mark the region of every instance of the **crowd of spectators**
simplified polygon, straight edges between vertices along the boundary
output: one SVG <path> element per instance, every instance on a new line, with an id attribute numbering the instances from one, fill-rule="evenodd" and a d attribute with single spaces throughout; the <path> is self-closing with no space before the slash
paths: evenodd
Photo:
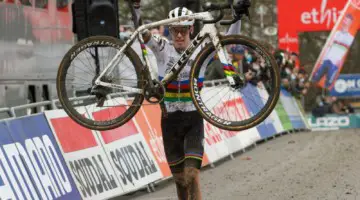
<path id="1" fill-rule="evenodd" d="M 347 100 L 342 100 L 335 97 L 327 96 L 326 97 L 322 96 L 318 96 L 316 100 L 316 106 L 312 111 L 312 115 L 316 117 L 322 117 L 328 114 L 348 114 L 353 113 L 356 111 L 355 110 Z"/>
<path id="2" fill-rule="evenodd" d="M 292 53 L 280 50 L 278 50 L 274 52 L 274 56 L 280 69 L 281 85 L 282 88 L 285 89 L 290 92 L 293 96 L 298 97 L 302 95 L 306 95 L 308 92 L 310 85 L 311 85 L 308 79 L 309 78 L 309 74 L 302 65 L 301 67 L 300 65 L 299 58 L 297 53 L 292 52 Z"/>

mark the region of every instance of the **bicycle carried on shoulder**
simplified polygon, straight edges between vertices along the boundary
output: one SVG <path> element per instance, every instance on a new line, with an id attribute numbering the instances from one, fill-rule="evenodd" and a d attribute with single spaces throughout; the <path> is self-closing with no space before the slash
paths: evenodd
<path id="1" fill-rule="evenodd" d="M 230 5 L 207 4 L 204 8 L 205 12 L 196 13 L 171 19 L 166 19 L 156 22 L 140 26 L 136 25 L 136 30 L 126 42 L 113 37 L 105 36 L 93 36 L 79 42 L 66 53 L 59 67 L 57 77 L 57 90 L 60 102 L 64 110 L 74 121 L 83 126 L 95 130 L 110 130 L 123 125 L 131 119 L 139 110 L 142 106 L 160 103 L 166 98 L 166 87 L 170 84 L 180 84 L 176 79 L 195 50 L 201 44 L 208 42 L 200 51 L 193 62 L 190 74 L 190 80 L 184 84 L 188 86 L 189 95 L 197 110 L 206 121 L 219 128 L 232 131 L 239 131 L 253 127 L 266 119 L 272 111 L 276 104 L 279 97 L 280 80 L 278 67 L 272 55 L 258 42 L 245 36 L 237 35 L 222 36 L 214 24 L 220 21 L 220 25 L 230 25 L 240 19 L 223 20 L 225 9 L 231 9 Z M 205 24 L 201 30 L 181 56 L 173 65 L 162 80 L 158 81 L 153 72 L 153 64 L 150 60 L 141 36 L 142 31 L 159 26 L 191 19 L 200 20 Z M 240 46 L 248 55 L 252 55 L 253 59 L 249 69 L 245 69 L 244 56 L 235 51 Z M 141 46 L 142 57 L 140 59 L 134 49 Z M 215 19 L 210 11 L 221 11 Z M 135 42 L 138 37 L 140 45 L 135 48 Z M 135 18 L 134 7 L 130 7 Z"/>

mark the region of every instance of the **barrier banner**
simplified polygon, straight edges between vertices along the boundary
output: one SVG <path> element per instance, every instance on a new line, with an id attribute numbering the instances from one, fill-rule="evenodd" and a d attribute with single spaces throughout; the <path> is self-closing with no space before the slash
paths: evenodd
<path id="1" fill-rule="evenodd" d="M 67 115 L 63 110 L 55 110 L 53 111 L 46 111 L 45 114 L 47 118 L 59 145 L 76 184 L 83 199 L 104 199 L 122 194 L 124 191 L 117 177 L 102 146 L 98 136 L 95 132 L 85 128 L 77 124 L 70 118 Z"/>
<path id="2" fill-rule="evenodd" d="M 281 123 L 280 119 L 275 110 L 273 110 L 269 117 L 268 117 L 270 121 L 273 125 L 275 129 L 275 130 L 274 134 L 283 132 L 284 130 L 284 129 Z M 265 104 L 268 102 L 264 99 L 268 99 L 269 94 L 268 93 L 265 89 L 264 85 L 261 83 L 259 84 L 262 84 L 258 86 L 257 89 L 259 93 L 262 100 L 263 100 L 263 104 Z"/>
<path id="3" fill-rule="evenodd" d="M 317 118 L 311 115 L 307 116 L 308 117 L 308 121 L 310 125 L 312 130 L 336 130 L 341 129 L 356 128 L 360 128 L 360 114 L 339 115 L 338 115 L 330 114 L 332 115 L 327 115 L 323 117 L 319 117 Z"/>
<path id="4" fill-rule="evenodd" d="M 292 125 L 293 129 L 299 129 L 306 128 L 306 126 L 303 121 L 301 117 L 301 115 L 298 109 L 295 101 L 289 92 L 284 89 L 281 89 L 280 100 L 285 110 L 288 115 Z"/>
<path id="5" fill-rule="evenodd" d="M 145 102 L 143 105 L 135 116 L 136 121 L 138 124 L 148 145 L 152 152 L 155 158 L 162 173 L 163 177 L 171 177 L 171 172 L 166 159 L 163 142 L 162 136 L 161 123 L 161 110 L 159 105 L 145 105 L 149 103 Z M 202 166 L 208 165 L 209 163 L 206 153 L 204 153 L 202 162 Z"/>
<path id="6" fill-rule="evenodd" d="M 171 176 L 171 172 L 169 167 L 167 161 L 165 154 L 162 136 L 161 125 L 161 110 L 159 105 L 146 105 L 147 106 L 142 106 L 138 112 L 135 116 L 136 121 L 137 121 L 145 139 L 153 154 L 157 162 L 163 176 L 167 177 Z M 143 103 L 146 104 L 148 102 Z"/>
<path id="7" fill-rule="evenodd" d="M 332 88 L 330 92 L 330 96 L 345 97 L 360 97 L 360 74 L 340 74 L 338 78 L 335 83 L 334 87 Z"/>
<path id="8" fill-rule="evenodd" d="M 8 148 L 7 145 L 15 146 L 13 140 L 11 137 L 9 129 L 4 121 L 0 121 L 0 147 L 1 145 L 0 154 L 0 199 L 25 199 L 24 192 L 21 190 L 22 186 L 18 184 L 17 179 L 19 178 L 15 176 L 14 167 L 10 162 L 9 158 L 13 153 L 18 153 L 17 148 Z M 30 192 L 25 192 L 26 196 Z M 6 156 L 8 153 L 10 156 Z M 30 185 L 34 185 L 31 182 Z"/>
<path id="9" fill-rule="evenodd" d="M 282 126 L 284 130 L 284 131 L 288 131 L 293 129 L 290 119 L 283 106 L 281 102 L 281 100 L 280 98 L 275 108 L 275 110 L 277 114 L 278 115 L 281 122 Z"/>
<path id="10" fill-rule="evenodd" d="M 309 79 L 314 83 L 317 83 L 320 87 L 329 89 L 330 90 L 332 89 L 337 78 L 342 68 L 348 52 L 353 42 L 355 36 L 360 26 L 360 1 L 356 0 L 349 0 L 345 6 L 344 10 L 342 14 L 339 18 L 326 42 L 326 43 L 319 56 Z"/>
<path id="11" fill-rule="evenodd" d="M 245 103 L 246 107 L 252 116 L 257 114 L 262 109 L 266 102 L 264 102 L 267 98 L 268 100 L 268 95 L 264 87 L 260 88 L 262 89 L 258 88 L 258 87 L 262 87 L 260 85 L 257 87 L 252 85 L 253 84 L 249 84 L 248 83 L 246 87 L 242 89 L 242 93 L 244 94 L 243 99 Z M 268 117 L 268 118 L 258 125 L 256 127 L 262 139 L 264 139 L 272 136 L 277 133 L 273 124 L 273 121 L 271 117 Z"/>
<path id="12" fill-rule="evenodd" d="M 244 131 L 238 132 L 232 131 L 228 131 L 215 127 L 209 123 L 205 121 L 204 125 L 205 129 L 205 150 L 210 162 L 214 162 L 229 155 L 230 154 L 238 151 L 252 144 L 261 138 L 256 128 L 255 127 Z M 219 101 L 215 96 L 222 96 L 226 99 L 225 95 L 230 95 L 235 98 L 228 98 L 229 100 L 223 103 L 223 105 L 214 108 L 213 112 L 220 112 L 216 115 L 221 116 L 221 114 L 225 115 L 229 113 L 236 115 L 231 118 L 244 119 L 249 117 L 249 111 L 246 107 L 244 100 L 241 98 L 240 94 L 229 94 L 219 88 L 218 90 L 212 89 L 209 91 L 205 91 L 203 88 L 203 93 L 214 98 L 209 98 L 210 100 L 206 103 L 209 103 L 209 108 L 212 102 L 216 105 Z M 227 110 L 230 112 L 223 112 L 223 106 L 228 106 L 227 109 L 232 108 L 235 110 Z M 224 95 L 214 95 L 217 93 L 224 93 Z M 224 116 L 225 120 L 228 116 Z"/>
<path id="13" fill-rule="evenodd" d="M 310 126 L 307 119 L 305 110 L 304 109 L 302 106 L 302 104 L 300 100 L 301 99 L 298 99 L 294 97 L 293 98 L 295 101 L 295 105 L 299 112 L 303 122 L 304 122 L 305 127 L 303 128 L 310 129 Z"/>
<path id="14" fill-rule="evenodd" d="M 133 119 L 122 126 L 112 130 L 104 131 L 99 132 L 101 144 L 102 144 L 112 166 L 113 166 L 115 173 L 119 179 L 124 192 L 134 191 L 150 183 L 163 178 L 161 171 L 155 159 L 146 142 L 144 137 L 134 119 Z M 125 111 L 125 107 L 112 107 L 110 112 L 106 109 L 92 113 L 94 119 L 98 120 L 98 121 L 105 117 L 108 117 L 109 113 L 115 116 L 110 116 L 113 117 L 118 116 Z"/>
<path id="15" fill-rule="evenodd" d="M 72 178 L 49 126 L 43 114 L 15 119 L 3 122 L 0 122 L 0 142 L 1 146 L 0 155 L 0 199 L 81 199 L 80 195 Z"/>

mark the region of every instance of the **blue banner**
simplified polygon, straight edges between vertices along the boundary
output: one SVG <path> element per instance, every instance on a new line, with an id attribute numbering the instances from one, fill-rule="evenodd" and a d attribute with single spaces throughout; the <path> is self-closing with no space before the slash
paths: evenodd
<path id="1" fill-rule="evenodd" d="M 10 167 L 9 157 L 4 156 L 10 153 L 11 149 L 6 146 L 11 143 L 12 145 L 13 141 L 10 135 L 10 132 L 5 122 L 0 122 L 0 175 L 0 199 L 19 199 L 19 194 L 23 196 L 19 187 L 18 184 L 16 184 L 17 179 L 12 175 L 16 173 L 14 172 L 14 168 Z"/>
<path id="2" fill-rule="evenodd" d="M 359 97 L 360 95 L 360 74 L 340 74 L 336 82 L 335 81 L 335 85 L 330 92 L 330 96 L 347 97 Z"/>
<path id="3" fill-rule="evenodd" d="M 1 165 L 0 166 L 0 174 L 6 174 L 0 183 L 0 199 L 8 199 L 14 197 L 11 199 L 82 199 L 71 176 L 50 128 L 44 115 L 38 115 L 11 120 L 1 123 L 0 129 L 1 133 L 0 140 L 1 147 L 0 156 Z M 7 192 L 1 192 L 3 190 Z"/>
<path id="4" fill-rule="evenodd" d="M 293 127 L 293 129 L 301 129 L 306 128 L 306 126 L 301 116 L 301 114 L 296 104 L 295 100 L 289 92 L 284 89 L 281 89 L 280 97 L 280 101 L 281 101 L 285 110 L 288 115 L 290 120 Z"/>
<path id="5" fill-rule="evenodd" d="M 243 99 L 246 106 L 251 115 L 257 114 L 265 104 L 264 103 L 260 94 L 256 87 L 251 84 L 247 84 L 247 86 L 246 87 L 242 89 Z M 256 127 L 262 139 L 264 139 L 272 136 L 276 134 L 276 130 L 270 117 L 266 119 Z"/>

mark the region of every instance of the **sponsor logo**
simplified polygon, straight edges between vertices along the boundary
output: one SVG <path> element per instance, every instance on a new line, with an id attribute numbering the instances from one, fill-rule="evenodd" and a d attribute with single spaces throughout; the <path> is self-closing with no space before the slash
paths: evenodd
<path id="1" fill-rule="evenodd" d="M 283 37 L 279 39 L 279 43 L 287 43 L 285 44 L 292 43 L 298 43 L 298 38 L 296 37 L 291 37 L 288 32 L 287 32 L 284 37 Z"/>
<path id="2" fill-rule="evenodd" d="M 135 181 L 142 181 L 140 180 L 155 173 L 159 171 L 156 167 L 154 162 L 147 153 L 143 144 L 140 140 L 139 142 L 135 143 L 110 151 L 110 155 L 111 159 L 119 173 L 119 177 L 124 185 L 130 184 L 135 186 Z"/>
<path id="3" fill-rule="evenodd" d="M 77 160 L 69 161 L 70 168 L 73 174 L 75 179 L 79 185 L 79 190 L 85 198 L 95 196 L 98 194 L 104 193 L 106 191 L 111 190 L 118 187 L 113 176 L 114 175 L 109 174 L 109 170 L 105 166 L 104 161 L 107 159 L 102 158 L 101 155 L 96 155 L 86 158 L 82 158 Z"/>
<path id="4" fill-rule="evenodd" d="M 206 115 L 211 119 L 219 123 L 221 123 L 225 125 L 229 125 L 233 124 L 229 121 L 228 121 L 221 119 L 215 115 L 210 111 L 208 109 L 206 106 L 202 101 L 202 100 L 199 89 L 198 90 L 198 85 L 197 80 L 198 79 L 194 78 L 194 94 L 195 98 L 197 101 L 199 105 L 199 106 Z"/>
<path id="5" fill-rule="evenodd" d="M 340 117 L 324 117 L 316 118 L 314 122 L 313 121 L 310 117 L 308 120 L 309 124 L 314 128 L 321 127 L 332 127 L 330 128 L 339 127 L 345 127 L 350 126 L 350 118 L 347 116 L 342 116 Z"/>
<path id="6" fill-rule="evenodd" d="M 99 41 L 92 41 L 94 42 L 90 42 L 83 45 L 78 48 L 74 51 L 73 52 L 70 57 L 71 57 L 70 60 L 72 60 L 80 53 L 86 49 L 89 49 L 87 48 L 95 46 L 99 46 L 102 45 L 100 46 L 112 47 L 117 49 L 121 49 L 121 46 L 117 44 L 111 42 Z"/>
<path id="7" fill-rule="evenodd" d="M 24 140 L 24 145 L 18 142 L 4 145 L 0 148 L 0 199 L 56 199 L 67 194 L 71 193 L 73 189 L 61 161 L 62 160 L 57 153 L 54 145 L 48 135 L 43 135 L 40 137 L 36 137 Z"/>
<path id="8" fill-rule="evenodd" d="M 158 134 L 156 129 L 152 127 L 150 127 L 150 129 L 149 133 L 150 137 L 151 137 L 149 143 L 150 141 L 150 146 L 154 153 L 156 159 L 161 163 L 167 163 L 166 157 L 163 144 L 163 136 L 162 138 L 161 134 Z"/>
<path id="9" fill-rule="evenodd" d="M 334 87 L 336 92 L 339 93 L 344 93 L 348 91 L 359 91 L 360 89 L 360 79 L 352 79 L 348 80 L 338 79 L 336 82 Z"/>
<path id="10" fill-rule="evenodd" d="M 329 28 L 335 24 L 340 16 L 342 12 L 342 10 L 338 10 L 336 7 L 328 8 L 327 5 L 328 0 L 322 0 L 320 7 L 316 8 L 314 7 L 310 9 L 312 10 L 301 13 L 300 19 L 303 24 L 326 24 L 326 27 Z M 357 0 L 352 0 L 355 1 Z"/>

